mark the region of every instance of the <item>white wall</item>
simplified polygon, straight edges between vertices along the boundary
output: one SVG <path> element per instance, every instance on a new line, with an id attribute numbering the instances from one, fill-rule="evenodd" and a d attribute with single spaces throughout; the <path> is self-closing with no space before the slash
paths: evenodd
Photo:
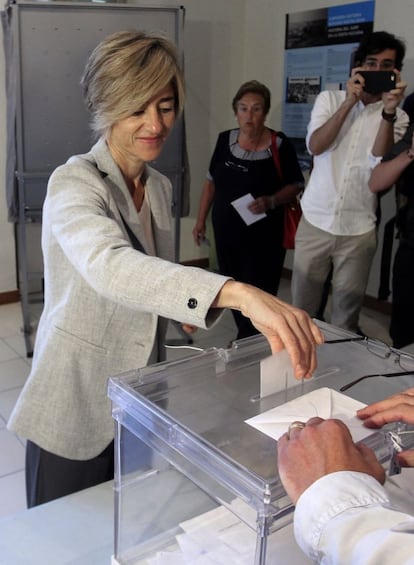
<path id="1" fill-rule="evenodd" d="M 284 59 L 283 55 L 285 31 L 285 14 L 303 11 L 310 9 L 352 3 L 346 0 L 277 0 L 246 1 L 246 25 L 244 72 L 245 77 L 255 72 L 258 79 L 268 84 L 272 88 L 273 101 L 273 112 L 270 116 L 271 125 L 278 129 L 281 125 L 281 103 L 283 91 L 283 71 Z M 374 30 L 387 30 L 404 39 L 407 47 L 407 52 L 402 76 L 408 83 L 407 93 L 414 90 L 414 4 L 413 0 L 399 0 L 393 3 L 386 0 L 376 0 Z M 382 198 L 382 209 L 383 215 L 379 235 L 380 245 L 373 264 L 367 290 L 368 295 L 377 297 L 379 282 L 381 244 L 384 225 L 395 213 L 394 195 L 393 191 Z M 291 268 L 293 252 L 289 251 L 286 259 L 285 266 Z"/>
<path id="2" fill-rule="evenodd" d="M 184 3 L 186 10 L 184 39 L 187 94 L 186 118 L 189 156 L 191 168 L 191 218 L 183 219 L 181 226 L 181 259 L 185 260 L 199 257 L 201 251 L 192 244 L 191 231 L 196 213 L 201 188 L 218 131 L 231 127 L 235 123 L 231 108 L 231 100 L 238 87 L 243 81 L 255 78 L 267 84 L 272 90 L 273 102 L 267 123 L 276 128 L 281 127 L 281 107 L 284 53 L 285 14 L 331 5 L 346 4 L 346 0 L 188 0 Z M 409 82 L 409 90 L 414 89 L 414 4 L 413 0 L 399 0 L 391 4 L 388 0 L 376 0 L 375 30 L 384 29 L 404 38 L 407 44 L 407 54 L 403 77 Z M 0 198 L 3 204 L 0 208 L 0 293 L 16 289 L 12 226 L 6 222 L 4 179 L 5 155 L 5 127 L 0 129 Z M 4 58 L 1 48 L 0 59 L 0 117 L 5 115 Z M 367 293 L 376 296 L 378 283 L 378 260 L 375 261 Z M 388 195 L 383 223 L 392 215 L 393 207 L 392 195 Z M 171 0 L 147 0 L 142 4 L 158 6 L 172 6 Z M 287 266 L 291 265 L 291 257 L 287 258 Z M 0 6 L 4 6 L 4 0 L 0 0 Z"/>

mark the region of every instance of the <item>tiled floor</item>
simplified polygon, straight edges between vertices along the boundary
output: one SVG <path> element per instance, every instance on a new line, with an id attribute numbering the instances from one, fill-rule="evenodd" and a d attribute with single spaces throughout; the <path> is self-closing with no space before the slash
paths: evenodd
<path id="1" fill-rule="evenodd" d="M 24 464 L 24 441 L 6 430 L 6 423 L 20 391 L 29 373 L 31 360 L 26 357 L 25 346 L 21 331 L 22 321 L 20 303 L 0 306 L 0 461 L 0 518 L 25 509 Z M 228 343 L 235 337 L 235 328 L 231 314 L 227 312 L 213 330 L 208 331 L 198 330 L 194 338 L 194 345 L 203 348 L 214 346 L 221 347 L 227 347 Z M 361 318 L 361 328 L 369 336 L 389 342 L 388 327 L 388 316 L 380 314 L 371 310 L 364 309 Z M 288 301 L 290 301 L 289 282 L 284 279 L 278 296 Z M 185 350 L 168 350 L 168 358 L 175 358 L 185 354 Z M 172 339 L 180 336 L 172 325 L 168 336 Z"/>
<path id="2" fill-rule="evenodd" d="M 0 461 L 0 517 L 10 514 L 25 508 L 24 465 L 24 442 L 6 430 L 6 423 L 9 415 L 15 403 L 19 393 L 30 371 L 30 360 L 26 358 L 24 341 L 20 330 L 22 322 L 20 303 L 0 306 L 0 447 L 1 452 Z"/>

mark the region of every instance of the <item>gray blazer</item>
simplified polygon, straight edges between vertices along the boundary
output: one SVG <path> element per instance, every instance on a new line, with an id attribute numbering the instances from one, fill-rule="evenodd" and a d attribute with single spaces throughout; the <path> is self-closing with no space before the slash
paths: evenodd
<path id="1" fill-rule="evenodd" d="M 9 429 L 30 440 L 48 451 L 67 458 L 82 460 L 97 456 L 112 440 L 114 427 L 107 392 L 107 378 L 127 370 L 141 367 L 153 360 L 152 353 L 159 326 L 162 337 L 166 317 L 205 328 L 209 327 L 220 313 L 209 307 L 227 278 L 196 268 L 181 266 L 170 262 L 173 257 L 173 243 L 171 215 L 171 185 L 167 178 L 147 166 L 146 190 L 149 197 L 157 258 L 134 249 L 125 225 L 143 242 L 143 229 L 120 170 L 112 158 L 104 140 L 100 140 L 87 154 L 73 157 L 55 171 L 50 178 L 43 212 L 42 247 L 44 260 L 45 302 L 37 333 L 31 372 L 8 422 Z"/>

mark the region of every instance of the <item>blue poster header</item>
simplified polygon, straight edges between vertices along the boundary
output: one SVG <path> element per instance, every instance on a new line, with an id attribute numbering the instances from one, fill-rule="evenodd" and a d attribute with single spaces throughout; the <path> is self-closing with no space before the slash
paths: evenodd
<path id="1" fill-rule="evenodd" d="M 361 40 L 374 30 L 375 0 L 350 3 L 333 7 L 318 8 L 286 15 L 284 94 L 282 121 L 282 129 L 290 138 L 299 140 L 302 148 L 314 101 L 322 90 L 338 90 L 345 89 L 352 64 L 354 52 Z"/>
<path id="2" fill-rule="evenodd" d="M 328 8 L 328 14 L 327 23 L 328 27 L 333 27 L 358 24 L 362 23 L 373 22 L 374 19 L 375 1 L 366 1 L 364 2 L 359 2 L 352 4 L 344 5 Z"/>

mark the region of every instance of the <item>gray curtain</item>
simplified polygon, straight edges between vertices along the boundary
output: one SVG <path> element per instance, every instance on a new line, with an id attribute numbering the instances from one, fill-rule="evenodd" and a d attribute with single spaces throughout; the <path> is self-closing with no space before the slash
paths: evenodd
<path id="1" fill-rule="evenodd" d="M 6 86 L 7 114 L 6 121 L 7 125 L 6 158 L 6 176 L 5 180 L 6 192 L 6 201 L 8 212 L 8 218 L 10 222 L 16 222 L 18 219 L 18 208 L 17 187 L 15 174 L 16 162 L 15 128 L 17 73 L 14 54 L 14 49 L 11 18 L 13 13 L 8 3 L 1 13 L 1 19 L 3 31 L 3 42 L 5 58 L 6 72 Z"/>

